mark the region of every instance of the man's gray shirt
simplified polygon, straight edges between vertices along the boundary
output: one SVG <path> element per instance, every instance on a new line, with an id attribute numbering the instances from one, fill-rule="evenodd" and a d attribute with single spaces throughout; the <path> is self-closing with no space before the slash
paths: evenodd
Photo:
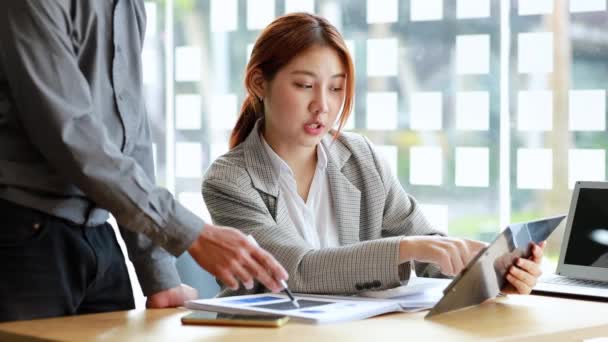
<path id="1" fill-rule="evenodd" d="M 204 225 L 203 221 L 179 204 L 168 191 L 155 185 L 150 131 L 142 94 L 141 52 L 145 27 L 145 13 L 143 0 L 2 0 L 0 4 L 0 198 L 90 227 L 105 222 L 110 211 L 117 219 L 144 292 L 147 295 L 179 284 L 174 257 L 184 252 L 197 236 Z"/>

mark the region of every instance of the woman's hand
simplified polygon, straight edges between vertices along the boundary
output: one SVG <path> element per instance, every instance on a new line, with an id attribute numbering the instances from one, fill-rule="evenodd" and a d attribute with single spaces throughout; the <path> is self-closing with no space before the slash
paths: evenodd
<path id="1" fill-rule="evenodd" d="M 530 294 L 538 279 L 542 273 L 540 266 L 542 260 L 544 248 L 547 245 L 545 240 L 538 245 L 534 244 L 531 245 L 531 255 L 529 259 L 523 258 L 518 258 L 515 262 L 509 269 L 506 275 L 507 283 L 501 292 L 507 294 Z"/>
<path id="2" fill-rule="evenodd" d="M 449 276 L 453 276 L 459 273 L 480 250 L 486 247 L 485 243 L 480 241 L 465 239 L 460 239 L 438 236 L 407 236 L 402 239 L 400 245 L 400 262 L 402 263 L 414 260 L 421 262 L 433 263 L 438 265 L 442 274 Z"/>

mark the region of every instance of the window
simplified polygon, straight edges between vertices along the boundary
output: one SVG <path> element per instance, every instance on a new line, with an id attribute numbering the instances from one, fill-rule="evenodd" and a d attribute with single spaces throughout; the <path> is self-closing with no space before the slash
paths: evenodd
<path id="1" fill-rule="evenodd" d="M 358 77 L 355 109 L 345 128 L 368 135 L 388 161 L 405 189 L 416 198 L 433 223 L 455 236 L 489 240 L 508 223 L 567 212 L 574 180 L 606 180 L 606 81 L 608 77 L 608 43 L 604 24 L 608 19 L 605 1 L 525 0 L 431 0 L 306 0 L 259 0 L 161 1 L 147 1 L 148 31 L 143 57 L 148 109 L 153 123 L 158 179 L 195 212 L 209 219 L 199 192 L 202 173 L 215 158 L 228 150 L 227 140 L 244 95 L 242 76 L 251 48 L 261 29 L 278 15 L 295 11 L 312 11 L 326 17 L 341 30 L 354 57 Z M 556 257 L 561 234 L 553 234 L 547 255 Z"/>

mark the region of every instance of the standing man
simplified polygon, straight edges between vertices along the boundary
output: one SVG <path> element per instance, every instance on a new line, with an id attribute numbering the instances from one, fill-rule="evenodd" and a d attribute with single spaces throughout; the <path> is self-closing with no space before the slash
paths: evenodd
<path id="1" fill-rule="evenodd" d="M 143 0 L 0 0 L 0 280 L 0 321 L 128 309 L 135 307 L 125 262 L 111 227 L 107 222 L 110 212 L 115 216 L 150 307 L 176 306 L 196 296 L 196 291 L 180 284 L 174 258 L 187 250 L 200 265 L 230 287 L 237 288 L 240 282 L 250 288 L 255 278 L 273 291 L 281 290 L 279 280 L 288 278 L 286 272 L 271 255 L 253 245 L 239 232 L 231 228 L 206 224 L 179 204 L 168 191 L 155 185 L 150 132 L 142 92 L 142 73 L 140 55 L 144 40 L 145 16 Z"/>

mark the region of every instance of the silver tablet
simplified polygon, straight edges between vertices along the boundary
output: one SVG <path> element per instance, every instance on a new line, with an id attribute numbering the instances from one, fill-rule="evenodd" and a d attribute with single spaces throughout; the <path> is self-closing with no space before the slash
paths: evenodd
<path id="1" fill-rule="evenodd" d="M 469 263 L 452 281 L 444 290 L 443 298 L 430 310 L 425 319 L 443 313 L 482 303 L 486 300 L 498 296 L 500 290 L 506 282 L 505 277 L 507 271 L 519 257 L 530 257 L 530 244 L 539 243 L 547 239 L 565 217 L 565 214 L 533 221 L 511 224 L 490 244 L 478 253 Z"/>

